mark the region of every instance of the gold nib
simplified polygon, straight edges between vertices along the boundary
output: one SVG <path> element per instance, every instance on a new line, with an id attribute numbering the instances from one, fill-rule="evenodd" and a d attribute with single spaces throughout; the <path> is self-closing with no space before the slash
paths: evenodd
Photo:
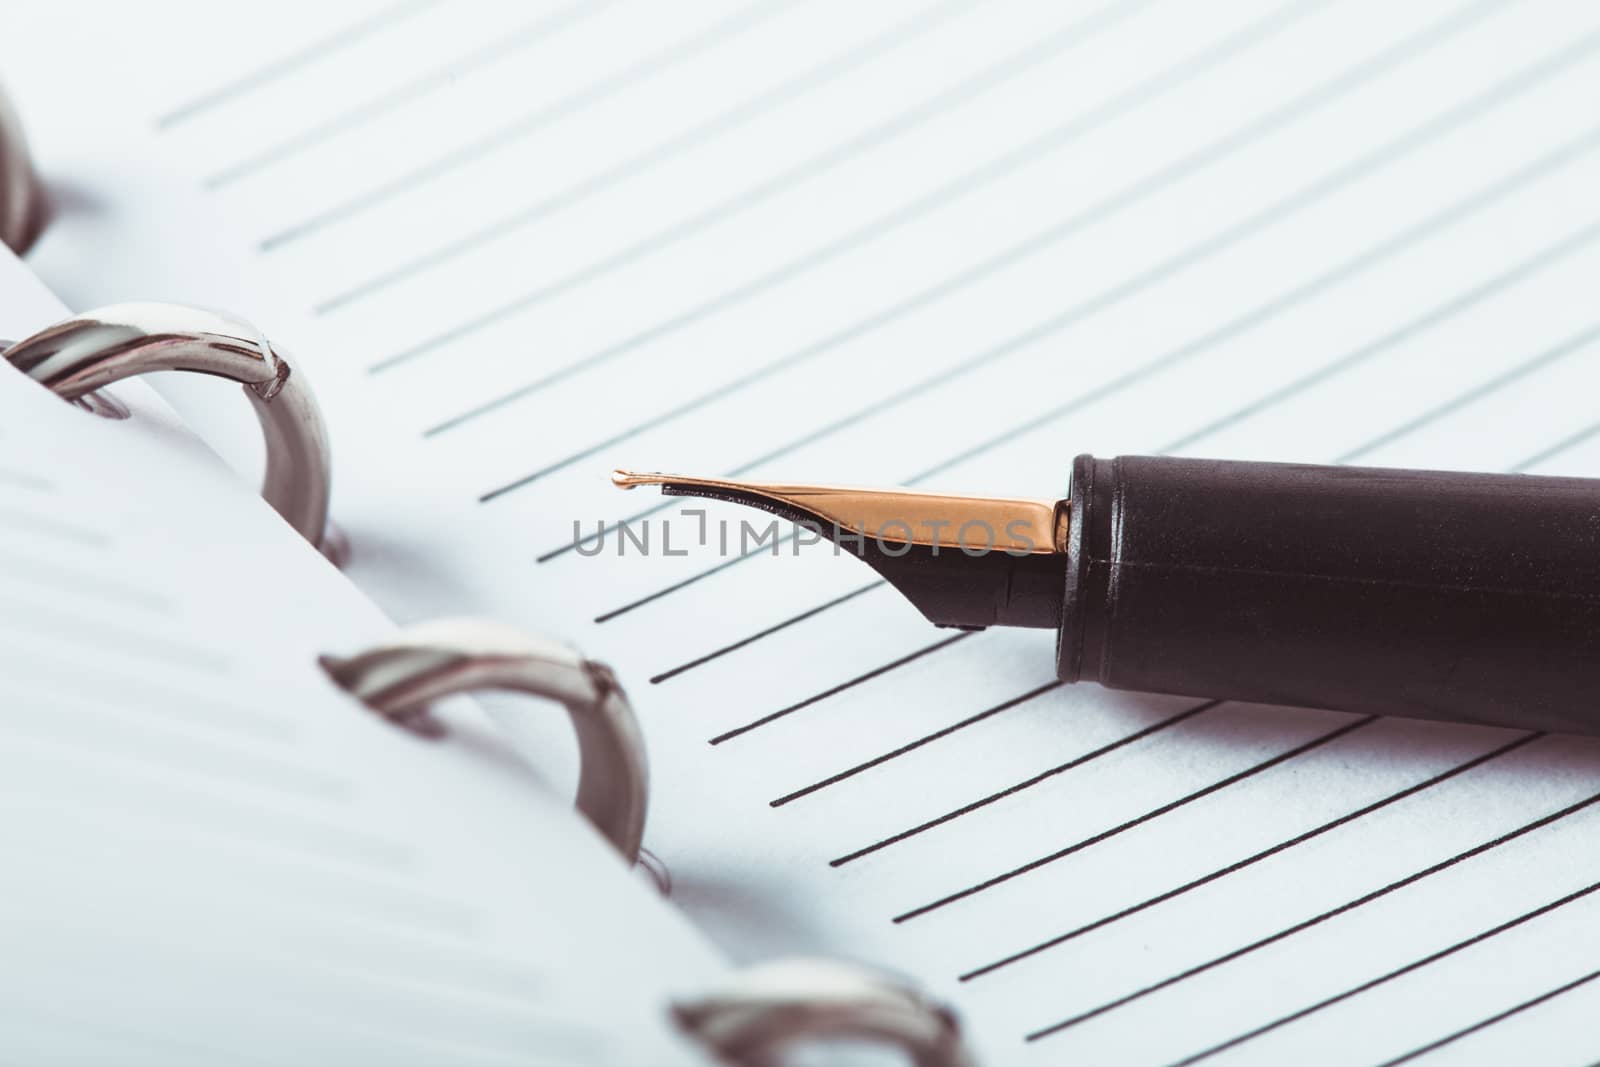
<path id="1" fill-rule="evenodd" d="M 758 501 L 801 513 L 828 526 L 891 544 L 932 545 L 948 549 L 991 550 L 1020 554 L 1064 552 L 1067 510 L 1065 502 L 952 495 L 908 490 L 879 490 L 820 485 L 748 482 L 618 470 L 612 472 L 613 485 L 627 490 L 643 485 L 661 485 L 664 493 L 706 496 L 745 503 Z"/>
<path id="2" fill-rule="evenodd" d="M 642 485 L 661 484 L 674 480 L 669 476 L 657 473 L 645 473 L 616 469 L 611 473 L 611 480 L 616 488 L 627 489 L 632 489 Z"/>

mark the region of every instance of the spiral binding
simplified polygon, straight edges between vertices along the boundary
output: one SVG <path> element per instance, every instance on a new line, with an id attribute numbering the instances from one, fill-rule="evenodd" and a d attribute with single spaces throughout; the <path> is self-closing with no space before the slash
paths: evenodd
<path id="1" fill-rule="evenodd" d="M 0 91 L 0 241 L 19 255 L 27 251 L 43 229 L 47 216 L 47 200 L 28 151 L 19 120 L 4 94 Z"/>
<path id="2" fill-rule="evenodd" d="M 975 1067 L 976 1062 L 963 1038 L 959 1021 L 950 1009 L 927 998 L 907 980 L 863 965 L 833 960 L 796 958 L 766 962 L 735 973 L 724 987 L 697 998 L 677 1002 L 672 1008 L 677 1025 L 723 1062 L 748 1067 L 772 1063 L 782 1052 L 810 1040 L 854 1040 L 897 1049 L 916 1067 Z"/>
<path id="3" fill-rule="evenodd" d="M 393 641 L 351 657 L 323 656 L 319 662 L 335 683 L 389 721 L 426 737 L 442 737 L 443 727 L 428 711 L 430 703 L 451 694 L 499 688 L 555 700 L 565 706 L 578 736 L 581 766 L 576 806 L 629 863 L 642 862 L 665 892 L 668 884 L 664 869 L 641 846 L 648 800 L 648 771 L 642 736 L 628 700 L 609 669 L 559 645 L 502 626 L 477 620 L 446 620 L 409 628 Z M 257 330 L 242 320 L 179 305 L 127 304 L 74 317 L 13 344 L 0 342 L 6 360 L 61 396 L 104 416 L 127 417 L 126 408 L 96 390 L 127 377 L 155 370 L 190 370 L 240 381 L 261 422 L 269 454 L 263 496 L 294 528 L 326 553 L 340 555 L 342 541 L 327 523 L 330 479 L 326 433 L 312 392 Z M 723 1063 L 752 1067 L 805 1040 L 855 1039 L 900 1050 L 915 1067 L 974 1067 L 955 1015 L 903 979 L 864 966 L 830 960 L 796 959 L 770 962 L 735 973 L 724 987 L 671 1005 L 677 1026 Z M 0 93 L 0 241 L 20 255 L 34 243 L 46 220 L 46 201 L 15 114 Z"/>
<path id="4" fill-rule="evenodd" d="M 308 385 L 250 323 L 218 313 L 180 305 L 139 303 L 110 306 L 67 319 L 3 349 L 4 359 L 66 400 L 83 401 L 100 414 L 126 415 L 115 403 L 94 392 L 124 378 L 152 371 L 171 370 L 192 371 L 238 381 L 255 410 L 266 440 L 267 461 L 262 496 L 291 526 L 337 562 L 343 554 L 343 541 L 327 524 L 331 477 L 326 433 L 317 403 Z"/>
<path id="5" fill-rule="evenodd" d="M 578 736 L 581 766 L 576 807 L 629 863 L 639 862 L 649 789 L 644 743 L 631 707 L 610 671 L 563 646 L 481 619 L 440 620 L 407 628 L 390 641 L 351 657 L 323 656 L 319 662 L 335 683 L 388 721 L 427 738 L 443 737 L 446 728 L 428 710 L 432 702 L 450 695 L 486 689 L 507 690 L 552 699 L 565 706 Z M 931 1001 L 903 979 L 861 965 L 827 960 L 796 959 L 771 962 L 736 973 L 723 988 L 671 1005 L 677 1026 L 723 1062 L 756 1067 L 786 1048 L 810 1039 L 854 1039 L 902 1050 L 916 1067 L 974 1067 L 953 1012 Z"/>
<path id="6" fill-rule="evenodd" d="M 255 328 L 243 320 L 180 305 L 146 303 L 118 305 L 74 317 L 13 344 L 0 343 L 0 349 L 10 363 L 62 396 L 99 415 L 127 418 L 126 408 L 97 390 L 123 378 L 156 370 L 188 370 L 226 378 L 241 383 L 261 422 L 267 445 L 267 467 L 262 494 L 288 523 L 337 563 L 346 554 L 343 539 L 327 522 L 330 475 L 326 430 L 311 390 Z M 27 149 L 20 122 L 4 94 L 0 92 L 0 241 L 20 255 L 34 243 L 47 219 L 47 198 Z"/>
<path id="7" fill-rule="evenodd" d="M 577 808 L 631 865 L 639 859 L 648 801 L 648 771 L 642 735 L 627 698 L 607 667 L 583 658 L 567 647 L 492 622 L 458 618 L 417 625 L 402 631 L 394 640 L 351 657 L 323 656 L 319 662 L 335 683 L 389 721 L 426 737 L 442 737 L 445 728 L 430 713 L 429 704 L 446 696 L 478 690 L 506 690 L 554 700 L 566 707 L 579 741 L 580 761 Z"/>

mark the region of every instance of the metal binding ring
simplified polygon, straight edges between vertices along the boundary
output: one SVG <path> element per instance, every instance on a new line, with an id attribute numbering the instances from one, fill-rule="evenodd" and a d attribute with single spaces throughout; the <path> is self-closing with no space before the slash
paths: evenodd
<path id="1" fill-rule="evenodd" d="M 790 959 L 756 965 L 736 974 L 726 988 L 690 1001 L 678 1001 L 672 1009 L 679 1026 L 729 1064 L 763 1065 L 785 1048 L 808 1039 L 854 1039 L 885 1045 L 903 1051 L 915 1067 L 974 1067 L 975 1060 L 962 1039 L 959 1022 L 948 1008 L 933 1002 L 899 978 L 858 964 L 816 959 Z"/>
<path id="2" fill-rule="evenodd" d="M 69 401 L 81 401 L 115 381 L 151 371 L 186 370 L 222 377 L 241 383 L 259 419 L 266 441 L 266 470 L 262 493 L 268 503 L 307 540 L 334 556 L 327 525 L 330 478 L 326 432 L 313 395 L 305 383 L 250 323 L 218 313 L 175 304 L 132 303 L 106 307 L 65 320 L 6 348 L 3 355 L 14 366 Z"/>
<path id="3" fill-rule="evenodd" d="M 441 737 L 444 727 L 428 712 L 428 704 L 445 696 L 481 689 L 507 690 L 551 699 L 566 706 L 578 738 L 581 762 L 576 807 L 632 865 L 639 857 L 647 807 L 648 773 L 642 738 L 632 710 L 608 668 L 582 658 L 575 651 L 506 626 L 478 620 L 440 620 L 405 629 L 391 642 L 349 658 L 325 656 L 319 661 L 335 682 L 384 718 L 425 736 Z"/>
<path id="4" fill-rule="evenodd" d="M 19 256 L 31 246 L 44 226 L 47 214 L 44 190 L 33 166 L 19 122 L 4 95 L 0 92 L 0 243 L 10 247 Z"/>

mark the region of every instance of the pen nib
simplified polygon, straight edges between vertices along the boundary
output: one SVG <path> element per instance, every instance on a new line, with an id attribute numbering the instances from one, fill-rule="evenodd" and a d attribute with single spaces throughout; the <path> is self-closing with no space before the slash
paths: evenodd
<path id="1" fill-rule="evenodd" d="M 612 471 L 611 480 L 614 486 L 621 489 L 632 489 L 642 485 L 665 484 L 673 479 L 668 476 L 656 473 L 636 472 L 618 468 Z"/>
<path id="2" fill-rule="evenodd" d="M 902 489 L 869 489 L 823 485 L 735 481 L 616 469 L 610 477 L 619 489 L 658 484 L 665 495 L 698 496 L 754 507 L 795 523 L 811 534 L 811 543 L 825 539 L 866 561 L 938 625 L 978 629 L 991 624 L 1054 626 L 1064 577 L 1062 507 L 1059 501 L 959 496 Z"/>

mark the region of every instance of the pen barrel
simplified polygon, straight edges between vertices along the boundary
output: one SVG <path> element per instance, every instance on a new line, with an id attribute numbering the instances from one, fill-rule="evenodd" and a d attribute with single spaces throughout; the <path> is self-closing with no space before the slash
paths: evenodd
<path id="1" fill-rule="evenodd" d="M 1065 681 L 1096 680 L 1109 687 L 1600 735 L 1600 480 L 1145 457 L 1079 458 L 1073 466 L 1066 589 L 1058 651 L 1058 672 Z"/>

